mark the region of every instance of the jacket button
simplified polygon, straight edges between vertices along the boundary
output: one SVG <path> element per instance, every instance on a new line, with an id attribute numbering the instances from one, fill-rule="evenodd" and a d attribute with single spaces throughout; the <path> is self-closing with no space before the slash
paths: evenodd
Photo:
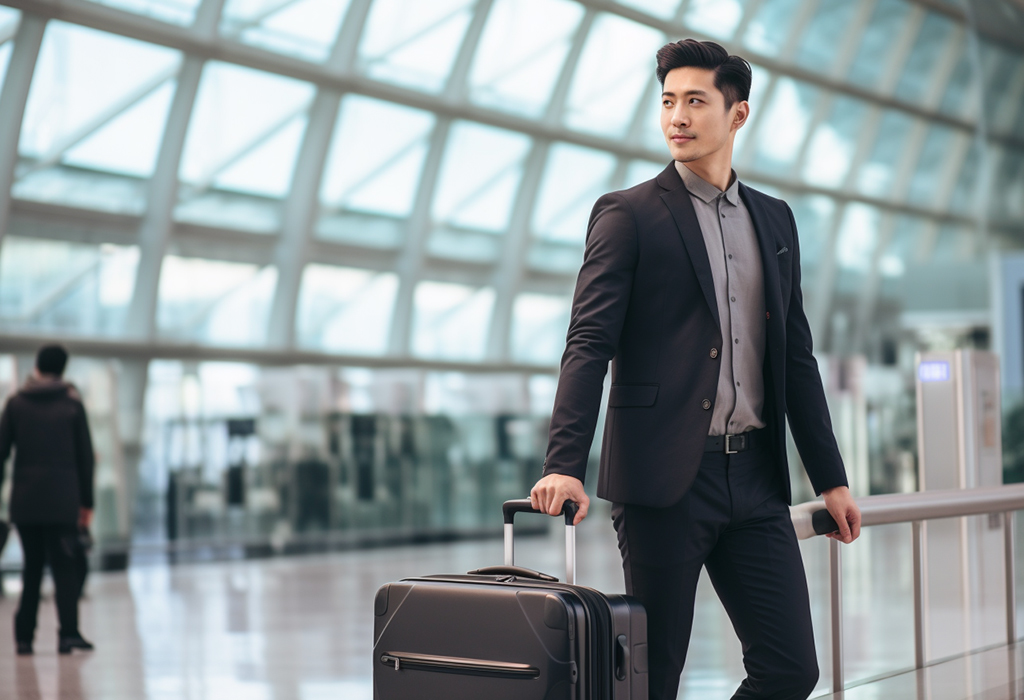
<path id="1" fill-rule="evenodd" d="M 701 404 L 703 409 L 706 410 L 710 409 L 711 405 L 711 401 L 708 399 L 704 399 Z"/>
<path id="2" fill-rule="evenodd" d="M 718 354 L 718 349 L 713 347 L 710 351 L 710 356 L 712 359 L 717 358 Z"/>

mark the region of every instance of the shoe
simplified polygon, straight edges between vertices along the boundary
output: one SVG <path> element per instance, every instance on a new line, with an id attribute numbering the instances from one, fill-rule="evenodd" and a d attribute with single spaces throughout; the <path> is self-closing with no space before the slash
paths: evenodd
<path id="1" fill-rule="evenodd" d="M 17 655 L 33 655 L 33 646 L 31 641 L 16 641 Z"/>
<path id="2" fill-rule="evenodd" d="M 71 637 L 62 637 L 59 639 L 58 652 L 61 654 L 70 654 L 75 649 L 86 651 L 90 651 L 94 649 L 94 645 L 89 642 L 79 634 Z"/>

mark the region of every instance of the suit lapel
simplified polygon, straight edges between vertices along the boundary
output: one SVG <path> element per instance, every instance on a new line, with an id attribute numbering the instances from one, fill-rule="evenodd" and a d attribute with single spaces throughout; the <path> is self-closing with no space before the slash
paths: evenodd
<path id="1" fill-rule="evenodd" d="M 769 313 L 776 313 L 781 320 L 782 311 L 781 288 L 779 278 L 778 251 L 767 213 L 761 201 L 741 182 L 739 186 L 740 195 L 746 206 L 753 222 L 759 244 L 764 274 L 765 297 L 766 307 Z"/>
<path id="2" fill-rule="evenodd" d="M 701 229 L 688 191 L 683 184 L 673 161 L 657 178 L 658 184 L 669 191 L 660 195 L 672 215 L 684 244 L 707 303 L 715 320 L 717 326 L 721 329 L 721 324 L 711 267 Z"/>
<path id="3" fill-rule="evenodd" d="M 740 195 L 749 212 L 757 235 L 762 261 L 766 309 L 769 315 L 767 326 L 767 342 L 769 348 L 781 347 L 784 340 L 784 313 L 779 275 L 778 252 L 768 215 L 759 197 L 755 196 L 741 181 L 739 188 Z M 782 361 L 777 357 L 778 353 L 771 354 L 773 363 Z M 777 319 L 773 323 L 772 318 Z"/>

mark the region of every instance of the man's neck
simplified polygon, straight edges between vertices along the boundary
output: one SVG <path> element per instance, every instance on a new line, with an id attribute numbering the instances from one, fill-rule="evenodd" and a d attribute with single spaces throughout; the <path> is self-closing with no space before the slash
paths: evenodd
<path id="1" fill-rule="evenodd" d="M 732 145 L 731 140 L 727 146 L 702 158 L 683 163 L 689 170 L 724 192 L 732 183 L 732 167 L 731 163 Z"/>
<path id="2" fill-rule="evenodd" d="M 731 166 L 727 161 L 723 172 L 718 167 L 713 171 L 703 167 L 699 161 L 683 162 L 683 165 L 707 182 L 713 185 L 722 191 L 727 190 L 732 183 L 732 170 Z"/>

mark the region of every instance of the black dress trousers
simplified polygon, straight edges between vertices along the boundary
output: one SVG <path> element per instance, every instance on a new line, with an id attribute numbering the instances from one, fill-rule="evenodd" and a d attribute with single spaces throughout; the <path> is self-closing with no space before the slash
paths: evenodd
<path id="1" fill-rule="evenodd" d="M 675 700 L 691 634 L 696 590 L 701 568 L 706 568 L 712 583 L 729 616 L 742 645 L 746 677 L 732 697 L 736 699 L 805 700 L 813 690 L 819 675 L 814 645 L 805 572 L 785 497 L 785 488 L 769 448 L 761 448 L 730 455 L 720 452 L 706 452 L 693 485 L 679 501 L 665 509 L 613 503 L 612 516 L 622 557 L 627 591 L 646 606 L 648 617 L 650 700 Z"/>

